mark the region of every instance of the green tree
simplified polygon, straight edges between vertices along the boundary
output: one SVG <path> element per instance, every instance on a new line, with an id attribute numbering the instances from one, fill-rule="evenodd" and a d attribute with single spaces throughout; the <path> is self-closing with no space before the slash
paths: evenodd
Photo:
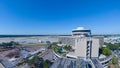
<path id="1" fill-rule="evenodd" d="M 112 63 L 115 65 L 116 64 L 118 64 L 118 58 L 117 57 L 113 57 L 112 59 Z"/>
<path id="2" fill-rule="evenodd" d="M 64 49 L 69 51 L 73 48 L 69 45 L 65 45 L 67 46 L 64 46 Z"/>
<path id="3" fill-rule="evenodd" d="M 69 51 L 73 48 L 69 45 L 68 48 Z"/>
<path id="4" fill-rule="evenodd" d="M 62 44 L 62 41 L 59 41 L 59 44 Z"/>
<path id="5" fill-rule="evenodd" d="M 44 68 L 49 68 L 49 65 L 50 61 L 49 60 L 45 60 L 44 64 Z"/>
<path id="6" fill-rule="evenodd" d="M 28 65 L 30 65 L 34 67 L 34 68 L 38 65 L 40 60 L 39 56 L 34 56 L 31 60 L 27 60 Z"/>
<path id="7" fill-rule="evenodd" d="M 10 41 L 12 42 L 4 43 L 4 42 L 1 44 L 0 45 L 4 48 L 9 48 L 17 46 L 15 45 L 19 45 L 19 43 L 18 42 Z"/>
<path id="8" fill-rule="evenodd" d="M 53 42 L 52 45 L 55 46 L 57 45 L 57 42 Z"/>
<path id="9" fill-rule="evenodd" d="M 107 56 L 111 55 L 112 53 L 112 51 L 110 49 L 106 48 L 104 48 L 102 52 L 102 54 L 106 55 Z"/>
<path id="10" fill-rule="evenodd" d="M 106 47 L 108 48 L 114 51 L 114 50 L 118 50 L 120 46 L 120 43 L 113 43 L 115 44 L 109 43 L 103 43 L 108 46 Z"/>
<path id="11" fill-rule="evenodd" d="M 7 48 L 7 43 L 2 42 L 4 43 L 0 44 L 5 48 Z"/>
<path id="12" fill-rule="evenodd" d="M 48 45 L 47 49 L 52 49 L 52 45 L 50 43 L 49 46 Z"/>
<path id="13" fill-rule="evenodd" d="M 7 43 L 13 46 L 19 45 L 19 43 L 18 42 L 10 41 L 12 42 Z"/>

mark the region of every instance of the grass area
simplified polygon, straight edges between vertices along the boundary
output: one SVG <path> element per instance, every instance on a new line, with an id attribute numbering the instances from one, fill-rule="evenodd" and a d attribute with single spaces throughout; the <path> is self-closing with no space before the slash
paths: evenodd
<path id="1" fill-rule="evenodd" d="M 0 48 L 0 51 L 7 50 L 6 48 Z"/>
<path id="2" fill-rule="evenodd" d="M 48 46 L 48 44 L 22 44 L 22 46 Z"/>
<path id="3" fill-rule="evenodd" d="M 2 48 L 0 48 L 0 50 L 5 50 Z"/>

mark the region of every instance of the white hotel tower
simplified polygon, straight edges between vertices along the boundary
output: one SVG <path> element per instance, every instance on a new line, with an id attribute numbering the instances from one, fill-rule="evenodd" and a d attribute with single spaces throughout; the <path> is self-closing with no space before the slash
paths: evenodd
<path id="1" fill-rule="evenodd" d="M 67 44 L 72 45 L 73 51 L 68 53 L 67 56 L 67 57 L 71 57 L 75 58 L 80 57 L 81 58 L 85 58 L 98 57 L 99 53 L 99 49 L 101 42 L 100 43 L 101 38 L 99 37 L 92 37 L 91 34 L 91 30 L 87 29 L 83 27 L 78 27 L 78 28 L 73 30 L 72 32 L 72 36 L 70 37 L 65 37 L 60 39 L 60 42 L 61 40 L 63 44 Z"/>

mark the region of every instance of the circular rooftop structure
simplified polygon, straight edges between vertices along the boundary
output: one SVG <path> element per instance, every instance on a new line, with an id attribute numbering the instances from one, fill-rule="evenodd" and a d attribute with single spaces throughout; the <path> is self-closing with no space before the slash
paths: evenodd
<path id="1" fill-rule="evenodd" d="M 87 29 L 83 27 L 79 27 L 74 30 L 87 30 Z"/>
<path id="2" fill-rule="evenodd" d="M 83 27 L 79 27 L 77 28 L 72 30 L 72 35 L 75 36 L 81 36 L 79 37 L 84 36 L 82 37 L 86 36 L 89 36 L 91 34 L 91 30 L 87 29 Z"/>

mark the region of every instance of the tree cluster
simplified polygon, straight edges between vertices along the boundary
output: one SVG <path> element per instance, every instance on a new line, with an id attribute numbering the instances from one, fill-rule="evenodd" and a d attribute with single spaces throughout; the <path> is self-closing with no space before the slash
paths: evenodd
<path id="1" fill-rule="evenodd" d="M 72 48 L 72 46 L 68 45 L 67 45 L 63 47 L 65 50 L 70 51 Z"/>
<path id="2" fill-rule="evenodd" d="M 113 57 L 112 60 L 112 64 L 115 64 L 113 65 L 118 64 L 118 58 L 117 57 Z"/>
<path id="3" fill-rule="evenodd" d="M 17 45 L 19 45 L 19 43 L 18 42 L 10 41 L 12 42 L 5 43 L 1 43 L 0 46 L 2 48 L 13 48 Z"/>
<path id="4" fill-rule="evenodd" d="M 48 60 L 45 60 L 44 62 L 43 58 L 40 58 L 39 56 L 35 56 L 31 59 L 26 61 L 26 63 L 29 63 L 27 64 L 34 68 L 49 68 L 51 64 L 52 63 Z"/>
<path id="5" fill-rule="evenodd" d="M 120 46 L 120 43 L 113 43 L 115 44 L 109 43 L 105 43 L 105 44 L 107 47 L 108 48 L 114 51 L 114 50 L 118 50 Z"/>
<path id="6" fill-rule="evenodd" d="M 109 48 L 105 48 L 103 49 L 102 50 L 102 54 L 108 56 L 109 56 L 113 53 L 112 52 Z"/>

